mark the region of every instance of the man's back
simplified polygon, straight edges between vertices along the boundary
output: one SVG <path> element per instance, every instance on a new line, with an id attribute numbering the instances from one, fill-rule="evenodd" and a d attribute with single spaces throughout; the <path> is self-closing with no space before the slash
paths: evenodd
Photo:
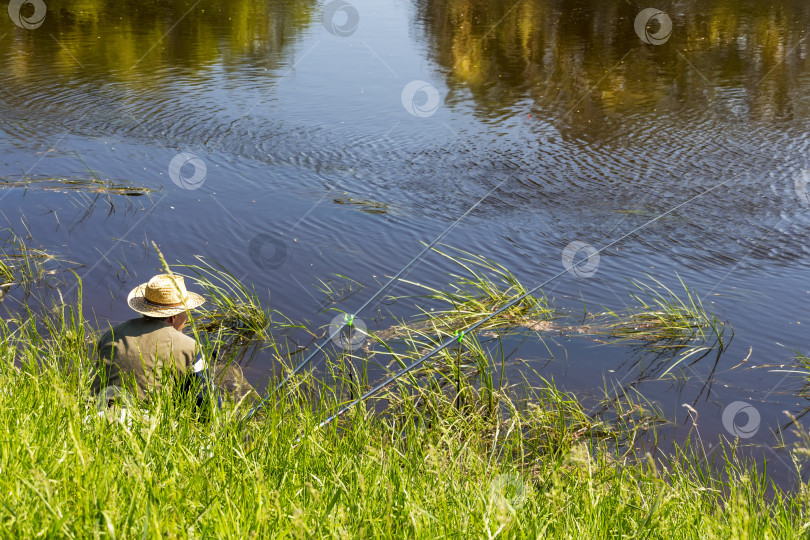
<path id="1" fill-rule="evenodd" d="M 100 339 L 98 345 L 99 368 L 101 372 L 94 382 L 93 388 L 96 393 L 104 386 L 129 386 L 128 380 L 134 380 L 137 385 L 138 398 L 145 399 L 147 390 L 160 389 L 164 374 L 170 374 L 176 377 L 181 377 L 191 372 L 196 358 L 196 343 L 194 339 L 183 334 L 163 320 L 142 317 L 127 321 L 107 331 Z"/>

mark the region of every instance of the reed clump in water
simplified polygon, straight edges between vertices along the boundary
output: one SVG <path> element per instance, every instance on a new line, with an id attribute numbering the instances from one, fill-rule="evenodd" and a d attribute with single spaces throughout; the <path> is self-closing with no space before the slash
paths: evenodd
<path id="1" fill-rule="evenodd" d="M 0 302 L 2 302 L 8 293 L 15 289 L 21 290 L 23 298 L 27 298 L 35 287 L 42 285 L 58 285 L 58 278 L 64 274 L 68 274 L 81 266 L 64 259 L 44 249 L 30 247 L 26 241 L 9 229 L 0 230 Z"/>
<path id="2" fill-rule="evenodd" d="M 679 295 L 655 278 L 650 278 L 653 285 L 633 280 L 630 295 L 637 304 L 623 312 L 607 311 L 594 317 L 599 321 L 593 325 L 594 332 L 608 335 L 620 341 L 641 342 L 645 348 L 658 354 L 675 353 L 676 358 L 660 376 L 666 375 L 687 359 L 693 358 L 693 363 L 716 351 L 718 356 L 726 349 L 725 332 L 728 325 L 704 307 L 700 297 L 678 277 L 684 291 Z"/>
<path id="3" fill-rule="evenodd" d="M 611 335 L 624 339 L 642 340 L 660 347 L 683 347 L 688 342 L 694 339 L 702 341 L 719 340 L 722 346 L 723 324 L 714 314 L 707 311 L 698 295 L 680 280 L 684 294 L 680 296 L 654 278 L 650 278 L 654 285 L 647 284 L 636 280 L 631 282 L 634 288 L 629 295 L 638 303 L 625 314 L 607 312 L 618 321 L 608 326 Z"/>
<path id="4" fill-rule="evenodd" d="M 449 307 L 435 311 L 422 311 L 421 316 L 428 321 L 430 326 L 451 334 L 457 329 L 463 329 L 484 319 L 515 298 L 525 294 L 529 291 L 509 270 L 496 262 L 479 255 L 454 248 L 455 256 L 435 248 L 432 250 L 467 271 L 463 274 L 450 273 L 451 281 L 442 289 L 403 280 L 426 291 L 424 298 L 441 301 Z M 507 310 L 486 322 L 482 329 L 516 328 L 540 320 L 548 321 L 555 317 L 555 311 L 549 307 L 548 299 L 540 292 L 536 295 L 530 295 Z"/>
<path id="5" fill-rule="evenodd" d="M 371 334 L 374 339 L 368 343 L 381 346 L 369 350 L 372 358 L 379 355 L 392 357 L 388 365 L 406 365 L 428 350 L 452 337 L 459 338 L 459 346 L 441 351 L 428 369 L 436 369 L 437 364 L 456 371 L 460 364 L 482 367 L 480 361 L 485 355 L 475 335 L 466 336 L 462 333 L 469 327 L 487 318 L 514 298 L 525 294 L 529 291 L 514 275 L 501 265 L 484 257 L 455 248 L 453 255 L 434 247 L 433 251 L 446 258 L 464 270 L 464 274 L 449 273 L 451 280 L 443 289 L 405 280 L 401 280 L 425 292 L 421 295 L 408 297 L 439 305 L 429 310 L 418 306 L 420 313 L 380 332 Z M 516 328 L 531 327 L 539 322 L 550 322 L 558 315 L 549 305 L 548 300 L 541 294 L 528 296 L 507 310 L 489 319 L 477 329 L 477 333 L 488 331 L 499 336 Z"/>

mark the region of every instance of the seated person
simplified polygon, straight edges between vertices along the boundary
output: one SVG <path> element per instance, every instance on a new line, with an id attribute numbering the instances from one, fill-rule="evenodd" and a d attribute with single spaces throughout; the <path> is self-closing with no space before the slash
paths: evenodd
<path id="1" fill-rule="evenodd" d="M 167 375 L 186 389 L 191 379 L 198 378 L 205 382 L 203 376 L 206 363 L 196 341 L 181 332 L 188 319 L 188 311 L 203 304 L 204 300 L 200 295 L 186 290 L 183 277 L 161 274 L 153 277 L 146 283 L 138 286 L 129 293 L 127 301 L 129 306 L 142 316 L 127 321 L 112 328 L 102 335 L 98 343 L 99 372 L 93 383 L 93 389 L 96 394 L 111 387 L 116 387 L 136 393 L 139 399 L 147 399 L 149 393 L 160 389 L 168 380 Z M 201 385 L 202 392 L 198 397 L 198 405 L 201 401 L 208 385 Z"/>

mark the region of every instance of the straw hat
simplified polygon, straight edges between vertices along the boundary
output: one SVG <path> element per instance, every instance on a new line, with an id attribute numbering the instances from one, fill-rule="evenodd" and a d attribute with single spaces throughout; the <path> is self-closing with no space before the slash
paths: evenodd
<path id="1" fill-rule="evenodd" d="M 187 309 L 193 309 L 205 303 L 203 297 L 198 294 L 187 291 L 182 276 L 174 276 L 166 274 L 153 276 L 147 283 L 138 286 L 129 293 L 127 301 L 129 306 L 138 313 L 157 318 L 166 318 L 183 312 Z"/>

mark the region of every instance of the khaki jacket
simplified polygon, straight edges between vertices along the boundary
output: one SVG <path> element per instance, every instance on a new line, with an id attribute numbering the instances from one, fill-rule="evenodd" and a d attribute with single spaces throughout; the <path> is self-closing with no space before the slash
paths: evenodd
<path id="1" fill-rule="evenodd" d="M 99 372 L 93 384 L 93 390 L 97 393 L 106 386 L 115 386 L 132 389 L 133 381 L 137 386 L 138 399 L 145 399 L 148 392 L 159 389 L 171 379 L 175 380 L 193 372 L 198 350 L 194 339 L 181 333 L 164 321 L 136 318 L 125 322 L 108 330 L 98 341 L 98 364 Z"/>

